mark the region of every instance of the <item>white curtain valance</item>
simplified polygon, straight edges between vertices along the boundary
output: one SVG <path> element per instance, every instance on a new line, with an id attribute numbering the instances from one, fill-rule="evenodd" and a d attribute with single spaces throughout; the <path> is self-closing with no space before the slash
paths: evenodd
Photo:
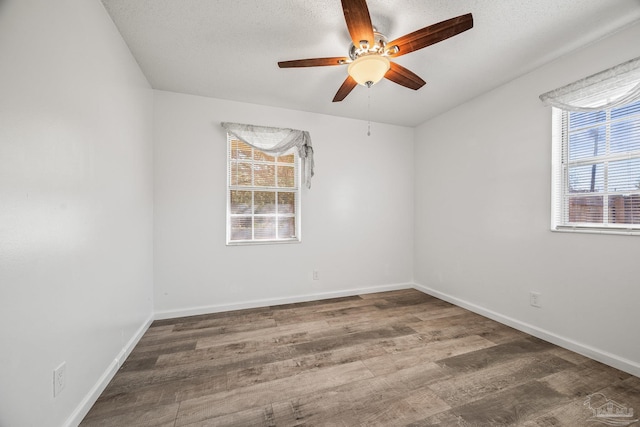
<path id="1" fill-rule="evenodd" d="M 279 128 L 225 122 L 220 123 L 231 135 L 245 143 L 270 155 L 279 156 L 284 154 L 294 148 L 296 148 L 301 159 L 304 173 L 304 181 L 309 189 L 311 186 L 311 179 L 314 174 L 314 165 L 313 150 L 309 132 L 295 129 Z"/>
<path id="2" fill-rule="evenodd" d="M 541 95 L 540 98 L 545 104 L 565 110 L 589 112 L 612 108 L 640 100 L 640 57 L 638 57 L 603 71 Z"/>

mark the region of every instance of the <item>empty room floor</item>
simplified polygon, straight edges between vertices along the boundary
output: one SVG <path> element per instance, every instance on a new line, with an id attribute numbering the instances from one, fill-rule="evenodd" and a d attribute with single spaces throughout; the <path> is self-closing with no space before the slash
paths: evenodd
<path id="1" fill-rule="evenodd" d="M 640 379 L 415 290 L 402 290 L 357 296 L 165 320 L 154 322 L 82 422 L 82 426 L 471 426 L 605 426 L 608 420 L 630 424 L 638 417 L 630 411 L 640 412 Z"/>

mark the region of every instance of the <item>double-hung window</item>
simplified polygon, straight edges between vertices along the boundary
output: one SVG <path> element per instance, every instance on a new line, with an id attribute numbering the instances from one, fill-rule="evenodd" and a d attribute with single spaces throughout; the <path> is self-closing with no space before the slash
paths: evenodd
<path id="1" fill-rule="evenodd" d="M 640 234 L 640 100 L 618 107 L 586 112 L 561 110 L 554 107 L 554 170 L 552 228 L 556 230 L 565 230 Z"/>
<path id="2" fill-rule="evenodd" d="M 300 238 L 300 178 L 299 156 L 295 149 L 278 157 L 269 155 L 227 134 L 228 155 L 227 160 L 228 178 L 227 201 L 227 244 L 298 242 Z"/>
<path id="3" fill-rule="evenodd" d="M 640 56 L 540 95 L 540 100 L 553 107 L 552 139 L 553 143 L 552 164 L 552 230 L 628 234 L 640 234 Z"/>

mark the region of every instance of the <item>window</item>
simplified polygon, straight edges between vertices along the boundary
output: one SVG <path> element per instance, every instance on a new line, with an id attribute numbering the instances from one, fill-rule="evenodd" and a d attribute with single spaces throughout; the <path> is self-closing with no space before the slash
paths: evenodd
<path id="1" fill-rule="evenodd" d="M 275 158 L 227 134 L 228 157 L 227 228 L 227 244 L 290 242 L 300 242 L 300 179 L 298 154 L 295 149 L 288 153 Z"/>
<path id="2" fill-rule="evenodd" d="M 640 100 L 619 107 L 590 112 L 569 112 L 554 108 L 554 144 L 553 209 L 552 228 L 556 230 L 576 230 L 640 234 Z"/>

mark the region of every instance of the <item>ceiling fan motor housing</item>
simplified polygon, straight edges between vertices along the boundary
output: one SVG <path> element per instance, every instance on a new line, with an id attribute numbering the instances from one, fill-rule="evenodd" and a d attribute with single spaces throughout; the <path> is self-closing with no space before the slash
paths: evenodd
<path id="1" fill-rule="evenodd" d="M 376 31 L 374 33 L 374 41 L 373 46 L 366 40 L 361 41 L 359 46 L 355 46 L 352 42 L 350 45 L 349 52 L 349 56 L 352 61 L 355 61 L 360 56 L 373 54 L 387 56 L 396 52 L 399 50 L 397 46 L 392 46 L 387 50 L 387 38 L 382 34 Z"/>

